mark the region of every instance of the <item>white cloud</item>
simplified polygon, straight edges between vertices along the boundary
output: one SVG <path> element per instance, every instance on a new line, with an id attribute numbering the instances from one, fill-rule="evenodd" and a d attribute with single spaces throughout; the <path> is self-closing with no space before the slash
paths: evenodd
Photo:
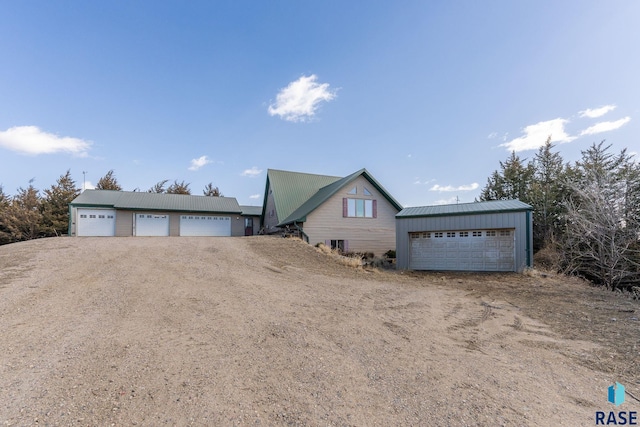
<path id="1" fill-rule="evenodd" d="M 254 195 L 250 195 L 249 198 L 252 199 L 258 199 L 262 196 L 259 194 L 252 194 Z"/>
<path id="2" fill-rule="evenodd" d="M 295 122 L 303 122 L 314 116 L 320 102 L 325 101 L 330 101 L 336 97 L 336 90 L 329 90 L 329 83 L 317 83 L 317 76 L 313 74 L 309 76 L 303 76 L 291 83 L 277 94 L 276 102 L 268 106 L 268 111 L 271 116 L 278 116 L 285 120 Z"/>
<path id="3" fill-rule="evenodd" d="M 434 202 L 435 205 L 439 205 L 454 204 L 458 203 L 459 201 L 457 197 L 452 197 L 448 199 L 441 199 Z"/>
<path id="4" fill-rule="evenodd" d="M 489 139 L 493 139 L 497 137 L 498 137 L 498 133 L 497 132 L 493 132 L 491 133 L 486 137 Z"/>
<path id="5" fill-rule="evenodd" d="M 196 159 L 192 159 L 191 162 L 191 166 L 187 169 L 189 170 L 196 171 L 198 170 L 207 164 L 211 163 L 212 161 L 205 155 L 202 156 Z"/>
<path id="6" fill-rule="evenodd" d="M 527 126 L 523 129 L 524 135 L 499 145 L 505 147 L 509 151 L 522 151 L 536 149 L 543 145 L 550 135 L 552 142 L 560 142 L 558 143 L 571 142 L 577 138 L 569 135 L 565 132 L 564 127 L 568 120 L 560 118 L 550 120 Z"/>
<path id="7" fill-rule="evenodd" d="M 450 185 L 446 186 L 441 186 L 437 184 L 430 188 L 429 191 L 445 192 L 464 191 L 470 191 L 475 190 L 479 188 L 479 183 L 473 183 L 468 185 L 463 185 L 456 187 Z"/>
<path id="8" fill-rule="evenodd" d="M 250 169 L 247 169 L 243 171 L 241 175 L 243 176 L 247 176 L 252 178 L 257 176 L 261 174 L 262 173 L 262 169 L 259 169 L 255 166 Z"/>
<path id="9" fill-rule="evenodd" d="M 91 146 L 91 142 L 76 138 L 68 137 L 60 137 L 56 135 L 42 131 L 36 126 L 18 126 L 10 128 L 6 131 L 0 131 L 0 146 L 12 151 L 28 155 L 49 154 L 61 152 L 65 152 L 80 157 L 86 157 Z"/>
<path id="10" fill-rule="evenodd" d="M 587 135 L 591 135 L 618 129 L 630 121 L 631 119 L 630 117 L 626 117 L 616 121 L 609 121 L 596 123 L 595 125 L 589 127 L 581 132 L 579 136 Z"/>
<path id="11" fill-rule="evenodd" d="M 607 105 L 602 107 L 593 109 L 587 109 L 579 112 L 580 117 L 597 118 L 602 116 L 609 112 L 614 110 L 617 107 L 614 105 Z"/>

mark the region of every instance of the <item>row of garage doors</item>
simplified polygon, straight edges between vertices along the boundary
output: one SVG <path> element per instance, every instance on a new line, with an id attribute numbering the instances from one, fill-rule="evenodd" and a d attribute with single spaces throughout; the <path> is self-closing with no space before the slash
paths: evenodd
<path id="1" fill-rule="evenodd" d="M 515 271 L 515 229 L 496 229 L 494 230 L 479 230 L 423 232 L 410 232 L 409 268 L 416 270 L 494 271 Z"/>
<path id="2" fill-rule="evenodd" d="M 231 236 L 231 219 L 227 216 L 201 215 L 180 215 L 179 236 Z M 77 218 L 77 236 L 115 236 L 116 224 L 116 211 L 107 209 L 78 209 Z M 170 216 L 166 214 L 133 213 L 133 236 L 170 236 Z"/>

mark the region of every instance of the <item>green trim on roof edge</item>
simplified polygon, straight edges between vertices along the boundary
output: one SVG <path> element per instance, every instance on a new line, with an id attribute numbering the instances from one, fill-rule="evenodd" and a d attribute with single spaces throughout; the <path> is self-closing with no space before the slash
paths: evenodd
<path id="1" fill-rule="evenodd" d="M 400 211 L 402 207 L 367 170 L 364 168 L 321 188 L 306 201 L 291 213 L 291 214 L 277 225 L 282 226 L 297 222 L 305 222 L 308 215 L 347 185 L 360 176 L 362 176 L 374 186 L 383 196 L 391 204 Z"/>

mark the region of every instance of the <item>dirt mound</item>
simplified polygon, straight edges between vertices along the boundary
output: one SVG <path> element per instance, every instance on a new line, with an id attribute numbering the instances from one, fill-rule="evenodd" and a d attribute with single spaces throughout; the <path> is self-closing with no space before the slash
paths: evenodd
<path id="1" fill-rule="evenodd" d="M 0 247 L 0 341 L 3 347 L 0 356 L 0 422 L 4 425 L 422 425 L 591 425 L 596 410 L 609 410 L 606 388 L 617 379 L 633 393 L 637 388 L 638 304 L 622 297 L 559 278 L 510 274 L 448 274 L 385 272 L 348 268 L 300 241 L 276 238 L 168 238 L 69 238 L 47 239 Z"/>

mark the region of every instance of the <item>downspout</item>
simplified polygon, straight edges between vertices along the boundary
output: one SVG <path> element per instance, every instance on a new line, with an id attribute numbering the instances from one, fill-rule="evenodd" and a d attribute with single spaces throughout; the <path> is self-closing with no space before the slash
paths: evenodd
<path id="1" fill-rule="evenodd" d="M 530 229 L 532 225 L 531 222 L 531 211 L 526 211 L 526 263 L 529 268 L 533 267 L 532 257 L 531 250 L 532 246 Z"/>
<path id="2" fill-rule="evenodd" d="M 309 238 L 307 234 L 306 234 L 300 226 L 298 226 L 297 222 L 294 221 L 293 225 L 294 225 L 306 243 L 309 243 Z"/>
<path id="3" fill-rule="evenodd" d="M 72 235 L 72 223 L 73 219 L 72 214 L 72 209 L 71 204 L 68 204 L 69 213 L 68 232 L 68 236 L 71 237 Z"/>

